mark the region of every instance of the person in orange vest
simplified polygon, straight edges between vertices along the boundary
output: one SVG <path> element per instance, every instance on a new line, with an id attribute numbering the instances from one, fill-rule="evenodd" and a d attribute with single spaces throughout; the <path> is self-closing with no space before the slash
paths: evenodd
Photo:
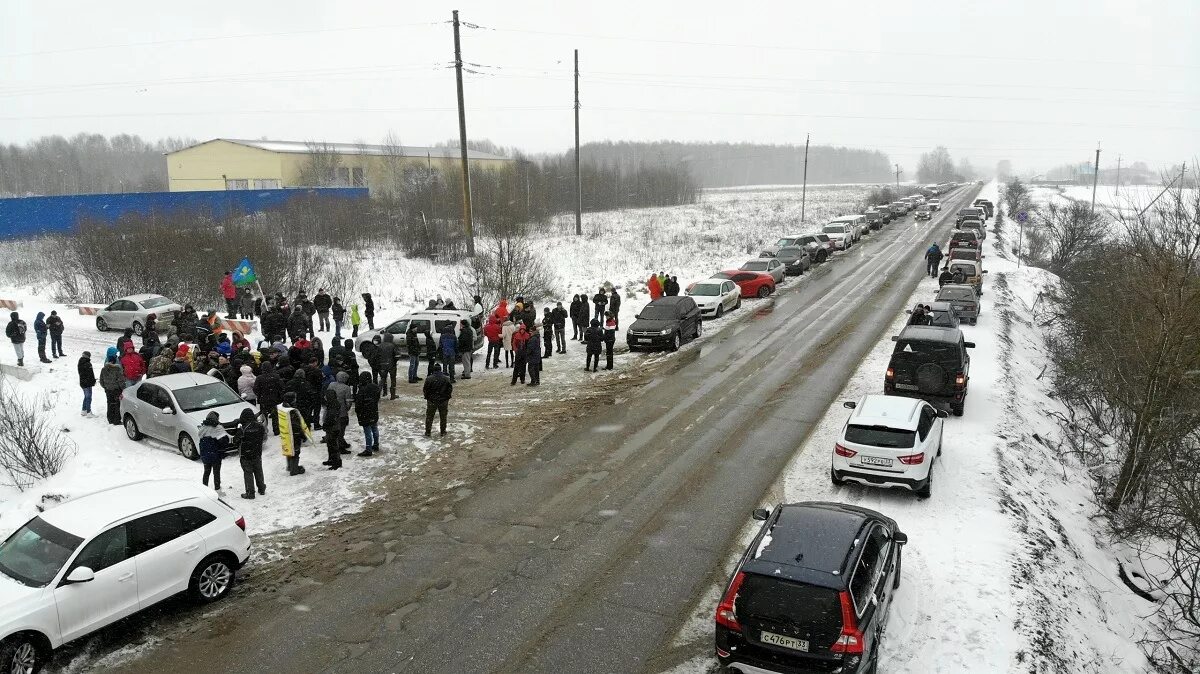
<path id="1" fill-rule="evenodd" d="M 649 279 L 647 284 L 652 301 L 660 298 L 663 294 L 663 289 L 658 277 L 656 274 L 652 274 Z"/>

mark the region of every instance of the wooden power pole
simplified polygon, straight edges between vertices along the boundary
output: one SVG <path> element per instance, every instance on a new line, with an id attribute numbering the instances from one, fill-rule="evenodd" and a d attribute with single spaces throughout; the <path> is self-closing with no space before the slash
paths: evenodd
<path id="1" fill-rule="evenodd" d="M 576 203 L 576 235 L 582 235 L 582 207 L 580 141 L 580 110 L 579 87 L 579 51 L 575 48 L 574 53 L 574 120 L 575 142 L 575 154 L 574 158 L 575 168 Z"/>
<path id="2" fill-rule="evenodd" d="M 810 134 L 806 134 L 806 141 L 804 158 L 802 192 L 802 203 L 801 224 L 805 222 L 806 191 L 808 158 Z"/>
<path id="3" fill-rule="evenodd" d="M 902 172 L 898 164 L 894 164 L 895 168 L 896 184 L 897 192 L 899 189 L 899 177 Z"/>
<path id="4" fill-rule="evenodd" d="M 473 233 L 471 193 L 470 174 L 469 170 L 462 67 L 463 63 L 461 55 L 460 36 L 460 24 L 457 10 L 453 10 L 453 26 L 459 126 L 463 199 L 463 216 L 465 233 L 467 238 L 467 255 L 471 257 L 475 256 Z"/>
<path id="5" fill-rule="evenodd" d="M 1098 182 L 1099 167 L 1098 165 L 1100 153 L 1099 142 L 1096 151 L 1094 168 L 1093 191 L 1091 203 L 1090 214 L 1094 215 L 1095 202 L 1096 198 L 1096 190 Z"/>

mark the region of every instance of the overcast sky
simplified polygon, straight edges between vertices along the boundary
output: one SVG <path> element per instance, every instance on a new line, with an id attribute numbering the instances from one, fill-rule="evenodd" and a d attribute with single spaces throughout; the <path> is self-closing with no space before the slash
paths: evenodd
<path id="1" fill-rule="evenodd" d="M 583 139 L 706 140 L 800 143 L 809 132 L 814 143 L 879 148 L 912 173 L 918 153 L 937 144 L 989 171 L 1004 157 L 1021 169 L 1090 159 L 1099 140 L 1103 166 L 1143 159 L 1154 168 L 1197 157 L 1200 141 L 1200 1 L 1186 0 L 1064 2 L 1060 0 L 854 2 L 519 2 L 457 2 L 463 26 L 463 56 L 472 72 L 465 81 L 469 135 L 534 152 L 566 149 L 572 142 L 572 49 L 580 49 Z M 131 132 L 150 138 L 171 136 L 379 142 L 389 130 L 413 146 L 457 137 L 450 14 L 454 4 L 399 2 L 150 3 L 142 2 L 65 3 L 6 0 L 0 9 L 0 142 L 22 142 L 44 134 Z"/>

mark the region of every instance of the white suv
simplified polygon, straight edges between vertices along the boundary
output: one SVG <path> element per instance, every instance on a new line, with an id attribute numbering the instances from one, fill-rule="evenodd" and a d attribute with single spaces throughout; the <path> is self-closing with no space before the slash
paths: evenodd
<path id="1" fill-rule="evenodd" d="M 850 481 L 865 485 L 905 488 L 916 492 L 919 497 L 926 498 L 931 495 L 933 462 L 941 452 L 943 420 L 948 415 L 924 401 L 905 397 L 870 394 L 856 402 L 845 402 L 844 406 L 853 410 L 834 448 L 831 466 L 831 480 L 835 485 Z"/>
<path id="2" fill-rule="evenodd" d="M 854 226 L 849 224 L 841 223 L 830 223 L 823 227 L 822 232 L 827 235 L 833 244 L 835 250 L 846 250 L 854 243 Z"/>
<path id="3" fill-rule="evenodd" d="M 55 648 L 186 590 L 202 603 L 224 598 L 233 584 L 235 572 L 247 561 L 250 546 L 243 518 L 211 491 L 192 482 L 180 480 L 147 480 L 107 489 L 71 500 L 35 516 L 0 544 L 0 672 L 38 672 Z"/>

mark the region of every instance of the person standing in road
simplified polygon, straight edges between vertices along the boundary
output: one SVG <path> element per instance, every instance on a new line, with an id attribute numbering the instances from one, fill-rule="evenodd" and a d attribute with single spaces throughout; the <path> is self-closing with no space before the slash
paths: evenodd
<path id="1" fill-rule="evenodd" d="M 109 347 L 106 354 L 106 358 L 101 370 L 99 382 L 106 396 L 106 413 L 108 424 L 117 425 L 122 424 L 119 407 L 120 395 L 125 386 L 124 372 L 118 362 L 118 352 L 116 347 Z"/>
<path id="2" fill-rule="evenodd" d="M 540 385 L 540 373 L 542 366 L 542 358 L 543 358 L 539 336 L 539 328 L 535 325 L 531 334 L 526 343 L 526 361 L 529 379 L 528 386 L 536 386 Z"/>
<path id="3" fill-rule="evenodd" d="M 577 293 L 573 298 L 569 308 L 569 314 L 573 327 L 573 332 L 572 341 L 582 340 L 587 320 L 587 314 L 586 303 Z"/>
<path id="4" fill-rule="evenodd" d="M 226 304 L 227 315 L 232 318 L 237 316 L 237 304 L 238 292 L 232 277 L 232 271 L 227 271 L 220 284 L 221 292 Z"/>
<path id="5" fill-rule="evenodd" d="M 209 483 L 210 473 L 213 479 L 213 486 L 216 491 L 221 491 L 221 465 L 226 451 L 230 443 L 230 437 L 219 422 L 219 414 L 215 411 L 210 411 L 199 428 L 199 450 L 200 458 L 204 468 L 202 482 L 206 487 Z"/>
<path id="6" fill-rule="evenodd" d="M 120 360 L 126 382 L 126 387 L 131 386 L 137 383 L 147 371 L 147 366 L 141 355 L 136 352 L 132 343 L 130 342 L 125 344 L 125 351 Z"/>
<path id="7" fill-rule="evenodd" d="M 944 256 L 938 244 L 935 241 L 927 250 L 925 256 L 927 264 L 927 274 L 932 277 L 937 277 L 940 264 Z"/>
<path id="8" fill-rule="evenodd" d="M 359 310 L 359 305 L 356 303 L 351 303 L 350 308 L 350 319 L 352 330 L 351 338 L 356 338 L 358 334 L 361 323 L 361 318 Z"/>
<path id="9" fill-rule="evenodd" d="M 613 370 L 613 350 L 616 339 L 617 328 L 615 319 L 610 312 L 605 312 L 604 338 L 606 361 L 606 365 L 605 370 Z"/>
<path id="10" fill-rule="evenodd" d="M 276 434 L 280 436 L 281 442 L 281 450 L 286 459 L 288 473 L 292 476 L 305 473 L 305 469 L 300 463 L 301 449 L 303 444 L 306 440 L 311 442 L 313 438 L 307 424 L 299 411 L 295 409 L 296 399 L 294 394 L 289 393 L 284 396 L 282 403 L 275 412 L 276 420 L 273 424 L 280 430 Z"/>
<path id="11" fill-rule="evenodd" d="M 452 396 L 453 383 L 442 371 L 438 364 L 434 363 L 433 368 L 426 379 L 423 388 L 423 395 L 427 402 L 425 422 L 425 436 L 430 437 L 435 413 L 439 416 L 440 426 L 440 435 L 445 437 L 447 424 L 448 404 Z"/>
<path id="12" fill-rule="evenodd" d="M 530 337 L 523 323 L 518 325 L 517 329 L 513 334 L 511 340 L 513 355 L 513 373 L 510 385 L 515 385 L 519 379 L 520 383 L 525 383 L 527 358 L 526 349 L 526 344 Z"/>
<path id="13" fill-rule="evenodd" d="M 374 323 L 375 307 L 371 293 L 362 293 L 361 295 L 364 305 L 364 312 L 363 314 L 367 321 L 369 330 L 374 330 Z"/>
<path id="14" fill-rule="evenodd" d="M 239 460 L 243 473 L 245 491 L 240 495 L 244 499 L 253 500 L 256 496 L 256 487 L 258 495 L 265 495 L 266 487 L 262 464 L 262 451 L 266 436 L 265 427 L 258 421 L 254 412 L 249 409 L 243 409 L 240 415 L 237 433 L 239 452 Z"/>
<path id="15" fill-rule="evenodd" d="M 62 337 L 65 327 L 63 322 L 56 310 L 52 310 L 46 320 L 51 346 L 52 357 L 57 358 L 65 356 L 62 346 Z"/>
<path id="16" fill-rule="evenodd" d="M 487 341 L 488 347 L 485 357 L 485 369 L 499 368 L 499 361 L 500 353 L 503 348 L 502 335 L 502 327 L 499 319 L 495 314 L 491 314 L 488 320 L 484 327 L 484 335 Z"/>
<path id="17" fill-rule="evenodd" d="M 408 360 L 407 382 L 411 384 L 419 382 L 424 379 L 419 376 L 419 368 L 422 351 L 421 333 L 417 332 L 417 326 L 416 321 L 410 321 L 405 336 L 405 344 Z M 395 400 L 395 393 L 393 389 L 391 396 Z"/>
<path id="18" fill-rule="evenodd" d="M 333 302 L 330 296 L 324 288 L 320 288 L 312 301 L 312 305 L 319 319 L 319 325 L 318 330 L 322 332 L 328 331 L 330 327 L 329 315 Z"/>
<path id="19" fill-rule="evenodd" d="M 553 353 L 554 332 L 554 318 L 549 307 L 543 308 L 543 317 L 541 323 L 542 332 L 545 350 L 544 358 L 552 357 Z"/>
<path id="20" fill-rule="evenodd" d="M 324 399 L 326 410 L 326 414 L 323 425 L 326 434 L 324 439 L 327 449 L 327 459 L 321 463 L 331 470 L 338 470 L 342 465 L 341 455 L 344 438 L 344 426 L 340 417 L 340 404 L 335 385 L 331 384 L 324 393 Z"/>
<path id="21" fill-rule="evenodd" d="M 364 432 L 364 451 L 359 456 L 368 457 L 380 451 L 378 431 L 380 388 L 372 382 L 368 373 L 362 372 L 359 376 L 358 385 L 354 397 L 354 406 L 357 419 Z"/>
<path id="22" fill-rule="evenodd" d="M 609 296 L 608 310 L 611 314 L 614 320 L 617 329 L 619 329 L 619 313 L 621 305 L 621 298 L 615 286 L 611 291 L 610 298 Z"/>
<path id="23" fill-rule="evenodd" d="M 462 377 L 464 380 L 471 379 L 473 367 L 474 339 L 475 339 L 474 330 L 471 326 L 469 320 L 465 319 L 460 321 L 460 326 L 456 344 L 456 350 L 459 356 L 462 368 Z"/>
<path id="24" fill-rule="evenodd" d="M 554 326 L 554 335 L 558 354 L 566 354 L 565 337 L 565 328 L 568 316 L 568 312 L 563 306 L 561 302 L 557 302 L 555 307 L 552 311 L 553 322 Z"/>
<path id="25" fill-rule="evenodd" d="M 38 312 L 34 322 L 34 327 L 37 344 L 38 354 L 40 362 L 45 363 L 51 363 L 52 361 L 46 357 L 46 347 L 48 334 L 48 330 L 44 312 Z"/>
<path id="26" fill-rule="evenodd" d="M 452 325 L 446 325 L 442 330 L 439 340 L 439 350 L 443 366 L 448 372 L 449 379 L 453 383 L 455 379 L 454 365 L 457 360 L 457 339 L 453 332 Z"/>
<path id="27" fill-rule="evenodd" d="M 94 416 L 91 409 L 92 396 L 93 388 L 96 383 L 96 377 L 90 359 L 90 352 L 84 351 L 79 359 L 77 367 L 78 371 L 79 382 L 83 395 L 83 399 L 81 416 L 88 417 Z"/>
<path id="28" fill-rule="evenodd" d="M 600 356 L 604 339 L 604 334 L 598 320 L 592 320 L 590 326 L 585 332 L 583 337 L 586 347 L 586 351 L 585 372 L 590 368 L 592 372 L 597 371 Z"/>
<path id="29" fill-rule="evenodd" d="M 501 338 L 505 359 L 505 367 L 509 368 L 513 366 L 513 338 L 518 328 L 511 315 L 504 319 L 501 331 Z"/>
<path id="30" fill-rule="evenodd" d="M 602 318 L 608 301 L 608 296 L 604 288 L 600 287 L 599 291 L 593 296 L 592 300 L 594 307 L 594 317 L 597 321 Z"/>
<path id="31" fill-rule="evenodd" d="M 280 436 L 279 415 L 275 414 L 276 408 L 280 403 L 283 396 L 283 384 L 276 372 L 273 363 L 267 362 L 262 364 L 259 375 L 255 379 L 253 391 L 260 410 L 271 417 L 273 435 Z M 292 405 L 296 405 L 296 396 L 292 394 Z"/>

